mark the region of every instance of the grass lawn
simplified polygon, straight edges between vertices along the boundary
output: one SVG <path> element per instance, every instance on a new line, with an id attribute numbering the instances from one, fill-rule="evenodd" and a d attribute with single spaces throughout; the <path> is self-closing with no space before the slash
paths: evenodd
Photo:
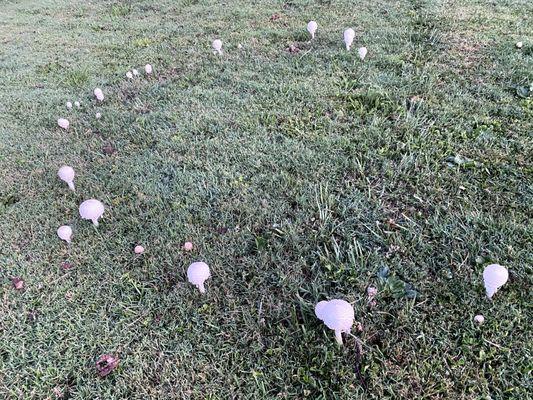
<path id="1" fill-rule="evenodd" d="M 532 311 L 533 96 L 533 3 L 529 0 L 242 1 L 180 0 L 139 1 L 51 0 L 3 0 L 0 17 L 0 399 L 488 399 L 525 399 L 532 395 Z M 339 348 L 333 334 L 313 315 L 316 301 L 342 298 L 353 304 L 359 325 Z M 482 271 L 491 262 L 508 266 L 510 280 L 491 302 L 484 295 Z M 212 276 L 203 296 L 185 280 L 188 264 L 199 259 L 210 264 Z M 78 217 L 78 205 L 87 198 L 99 198 L 107 207 L 98 229 Z M 95 361 L 106 352 L 120 357 L 119 366 L 104 379 L 97 375 Z M 77 171 L 75 194 L 56 177 L 57 169 L 66 163 Z M 152 63 L 154 75 L 128 80 L 125 72 Z M 59 241 L 55 230 L 64 223 L 74 228 L 72 245 Z M 352 51 L 345 51 L 341 32 L 351 26 L 357 32 Z M 319 23 L 316 39 L 310 43 L 305 25 L 312 18 Z M 212 55 L 211 41 L 219 37 L 224 41 L 223 56 Z M 107 99 L 97 105 L 92 93 L 95 86 L 103 89 Z M 367 287 L 378 287 L 375 307 L 368 304 Z M 10 281 L 16 276 L 24 279 L 24 290 L 16 290 Z M 59 117 L 71 120 L 68 132 L 56 126 Z M 361 63 L 356 48 L 367 46 L 368 57 Z M 79 100 L 83 106 L 68 111 L 65 102 Z M 196 245 L 191 253 L 181 250 L 187 239 Z M 132 252 L 136 243 L 147 249 L 140 257 Z M 472 318 L 483 313 L 486 322 L 479 327 Z M 66 260 L 73 265 L 67 272 L 61 266 Z"/>

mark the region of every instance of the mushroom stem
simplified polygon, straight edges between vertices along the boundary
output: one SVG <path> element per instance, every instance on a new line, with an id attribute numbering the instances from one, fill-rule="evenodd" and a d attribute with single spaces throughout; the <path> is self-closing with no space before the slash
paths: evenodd
<path id="1" fill-rule="evenodd" d="M 92 221 L 94 226 L 97 227 L 98 227 L 99 224 L 97 219 L 93 219 Z"/>
<path id="2" fill-rule="evenodd" d="M 343 344 L 342 336 L 341 334 L 341 330 L 335 330 L 335 335 L 337 343 L 342 346 Z"/>
<path id="3" fill-rule="evenodd" d="M 203 283 L 199 283 L 197 286 L 200 292 L 201 294 L 202 292 L 202 294 L 206 292 L 205 288 Z"/>
<path id="4" fill-rule="evenodd" d="M 75 182 L 71 181 L 67 183 L 70 189 L 74 192 L 75 192 L 75 188 L 74 183 Z"/>
<path id="5" fill-rule="evenodd" d="M 498 287 L 488 286 L 486 288 L 486 293 L 489 300 L 492 300 L 493 295 L 498 291 Z"/>

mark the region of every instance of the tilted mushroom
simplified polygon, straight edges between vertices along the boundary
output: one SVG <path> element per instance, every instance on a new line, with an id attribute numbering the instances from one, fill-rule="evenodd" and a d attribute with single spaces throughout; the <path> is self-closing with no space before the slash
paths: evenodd
<path id="1" fill-rule="evenodd" d="M 220 39 L 216 39 L 212 42 L 212 46 L 215 52 L 215 54 L 217 54 L 221 55 L 222 53 L 222 42 Z"/>
<path id="2" fill-rule="evenodd" d="M 187 271 L 187 275 L 189 282 L 198 287 L 200 293 L 205 293 L 204 283 L 210 276 L 210 271 L 209 267 L 206 263 L 202 262 L 194 262 L 189 266 Z"/>
<path id="3" fill-rule="evenodd" d="M 75 191 L 75 187 L 74 182 L 75 172 L 73 168 L 69 166 L 62 166 L 58 171 L 58 177 L 62 180 L 68 184 L 69 188 L 73 191 Z"/>
<path id="4" fill-rule="evenodd" d="M 57 122 L 59 126 L 60 127 L 68 131 L 70 124 L 68 120 L 63 118 L 59 118 L 57 121 Z"/>
<path id="5" fill-rule="evenodd" d="M 104 100 L 104 96 L 103 91 L 99 88 L 95 88 L 94 90 L 94 94 L 98 101 L 100 101 L 100 102 Z"/>
<path id="6" fill-rule="evenodd" d="M 487 298 L 492 299 L 493 295 L 507 282 L 509 276 L 508 271 L 506 268 L 498 264 L 491 264 L 485 268 L 483 273 L 484 285 L 486 289 Z"/>
<path id="7" fill-rule="evenodd" d="M 343 36 L 344 36 L 344 40 L 346 47 L 347 51 L 348 49 L 349 51 L 352 44 L 355 37 L 355 31 L 351 28 L 349 28 L 345 30 Z"/>
<path id="8" fill-rule="evenodd" d="M 70 226 L 65 225 L 60 227 L 59 227 L 57 231 L 57 236 L 58 234 L 59 238 L 69 243 L 71 242 L 72 232 L 72 230 Z"/>
<path id="9" fill-rule="evenodd" d="M 342 332 L 350 332 L 354 321 L 354 309 L 346 300 L 334 299 L 329 301 L 322 301 L 316 304 L 315 309 L 315 315 L 326 324 L 327 327 L 335 331 L 335 335 L 337 342 L 341 345 L 343 344 L 342 337 Z"/>
<path id="10" fill-rule="evenodd" d="M 95 226 L 98 226 L 98 220 L 104 212 L 104 205 L 99 201 L 95 199 L 90 199 L 85 201 L 80 205 L 79 210 L 80 216 L 84 219 L 88 219 L 92 221 Z"/>
<path id="11" fill-rule="evenodd" d="M 310 34 L 312 39 L 314 39 L 316 31 L 317 31 L 318 25 L 316 21 L 309 21 L 307 25 L 307 29 Z"/>

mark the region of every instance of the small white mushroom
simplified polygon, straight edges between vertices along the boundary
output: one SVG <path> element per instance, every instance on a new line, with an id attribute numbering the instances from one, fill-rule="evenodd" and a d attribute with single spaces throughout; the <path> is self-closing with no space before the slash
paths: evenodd
<path id="1" fill-rule="evenodd" d="M 58 177 L 62 180 L 68 184 L 69 188 L 73 191 L 75 191 L 75 187 L 74 182 L 75 172 L 73 168 L 69 166 L 62 166 L 58 171 Z"/>
<path id="2" fill-rule="evenodd" d="M 97 118 L 95 119 L 100 119 L 102 116 L 100 112 L 97 112 L 95 116 Z"/>
<path id="3" fill-rule="evenodd" d="M 72 109 L 72 105 L 73 106 L 71 102 L 70 101 L 66 103 L 66 107 L 69 109 Z"/>
<path id="4" fill-rule="evenodd" d="M 60 127 L 68 131 L 70 124 L 68 120 L 63 118 L 59 118 L 57 121 L 57 122 L 59 126 Z"/>
<path id="5" fill-rule="evenodd" d="M 92 221 L 95 226 L 98 226 L 98 220 L 104 212 L 104 205 L 99 201 L 94 199 L 90 199 L 85 201 L 80 205 L 79 210 L 80 216 L 84 219 L 88 219 Z"/>
<path id="6" fill-rule="evenodd" d="M 351 28 L 349 28 L 345 30 L 343 35 L 345 44 L 346 45 L 346 49 L 349 51 L 355 37 L 355 31 Z"/>
<path id="7" fill-rule="evenodd" d="M 327 327 L 335 331 L 335 336 L 338 344 L 342 345 L 343 343 L 341 334 L 344 332 L 350 332 L 354 321 L 354 309 L 346 300 L 334 299 L 329 301 L 322 301 L 316 304 L 315 309 L 315 315 L 326 324 Z"/>
<path id="8" fill-rule="evenodd" d="M 507 282 L 509 274 L 506 268 L 498 264 L 492 264 L 487 266 L 484 270 L 483 274 L 484 284 L 486 290 L 487 298 L 492 299 L 493 295 Z"/>
<path id="9" fill-rule="evenodd" d="M 79 101 L 76 101 L 74 104 L 77 108 L 81 108 L 81 105 Z"/>
<path id="10" fill-rule="evenodd" d="M 150 64 L 146 64 L 145 67 L 145 72 L 148 74 L 152 74 L 153 70 L 152 66 Z"/>
<path id="11" fill-rule="evenodd" d="M 519 49 L 521 49 L 523 46 L 523 42 L 520 41 L 516 43 L 516 47 Z"/>
<path id="12" fill-rule="evenodd" d="M 136 69 L 132 69 L 132 72 L 134 76 L 138 76 L 139 75 L 139 71 Z"/>
<path id="13" fill-rule="evenodd" d="M 309 21 L 307 25 L 307 29 L 311 36 L 311 39 L 314 39 L 316 31 L 317 31 L 318 25 L 316 21 Z"/>
<path id="14" fill-rule="evenodd" d="M 367 49 L 366 47 L 362 47 L 358 49 L 358 55 L 363 62 L 367 54 Z"/>
<path id="15" fill-rule="evenodd" d="M 474 321 L 478 324 L 480 325 L 484 323 L 484 319 L 485 320 L 483 315 L 477 315 L 474 317 Z"/>
<path id="16" fill-rule="evenodd" d="M 95 88 L 94 90 L 94 94 L 98 101 L 100 101 L 100 102 L 104 100 L 104 96 L 103 91 L 99 88 Z"/>
<path id="17" fill-rule="evenodd" d="M 222 42 L 220 39 L 216 39 L 212 42 L 212 46 L 214 50 L 214 53 L 217 54 L 221 55 L 222 53 Z"/>
<path id="18" fill-rule="evenodd" d="M 204 283 L 210 276 L 210 272 L 209 267 L 206 263 L 202 262 L 194 262 L 189 266 L 187 271 L 187 275 L 189 282 L 198 287 L 200 293 L 205 293 Z"/>
<path id="19" fill-rule="evenodd" d="M 242 44 L 238 43 L 240 44 L 237 45 L 238 49 L 242 49 L 243 45 L 242 47 Z"/>
<path id="20" fill-rule="evenodd" d="M 133 79 L 133 73 L 130 71 L 129 70 L 126 74 L 126 77 L 129 79 Z"/>
<path id="21" fill-rule="evenodd" d="M 65 225 L 60 227 L 59 227 L 57 231 L 57 236 L 58 234 L 59 238 L 69 243 L 71 242 L 72 232 L 72 230 L 70 226 Z"/>

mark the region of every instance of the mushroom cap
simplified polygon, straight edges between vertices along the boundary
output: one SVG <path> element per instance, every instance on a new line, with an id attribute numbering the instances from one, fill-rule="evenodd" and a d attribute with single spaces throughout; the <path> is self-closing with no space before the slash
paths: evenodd
<path id="1" fill-rule="evenodd" d="M 367 48 L 366 47 L 362 47 L 358 49 L 358 53 L 361 58 L 364 58 L 366 56 L 367 52 Z"/>
<path id="2" fill-rule="evenodd" d="M 75 176 L 75 172 L 73 168 L 69 166 L 63 166 L 59 168 L 58 173 L 58 177 L 62 180 L 66 182 L 71 182 L 73 181 Z"/>
<path id="3" fill-rule="evenodd" d="M 349 28 L 345 30 L 343 35 L 344 37 L 345 42 L 347 41 L 351 41 L 353 40 L 355 36 L 355 31 L 351 28 Z"/>
<path id="4" fill-rule="evenodd" d="M 130 79 L 133 78 L 133 75 L 131 71 L 129 71 L 126 73 L 126 77 Z"/>
<path id="5" fill-rule="evenodd" d="M 90 199 L 85 201 L 80 205 L 79 210 L 80 216 L 84 219 L 96 220 L 101 217 L 104 212 L 104 205 L 99 201 L 95 199 Z"/>
<path id="6" fill-rule="evenodd" d="M 135 245 L 134 252 L 136 254 L 142 254 L 145 250 L 143 246 L 139 245 L 137 245 L 136 247 Z"/>
<path id="7" fill-rule="evenodd" d="M 338 331 L 350 331 L 354 320 L 354 310 L 351 304 L 344 300 L 336 299 L 328 301 L 320 301 L 315 307 L 315 313 L 319 319 L 321 319 L 330 329 Z"/>
<path id="8" fill-rule="evenodd" d="M 483 324 L 485 319 L 483 315 L 477 315 L 474 317 L 474 321 L 479 324 Z"/>
<path id="9" fill-rule="evenodd" d="M 311 33 L 315 32 L 316 31 L 318 26 L 317 22 L 312 20 L 313 21 L 309 21 L 307 25 L 307 30 Z"/>
<path id="10" fill-rule="evenodd" d="M 69 100 L 66 104 L 66 107 L 70 109 L 72 108 L 72 104 Z"/>
<path id="11" fill-rule="evenodd" d="M 507 282 L 509 274 L 508 275 L 508 270 L 504 267 L 498 264 L 492 264 L 487 266 L 484 270 L 483 275 L 485 286 L 495 287 L 497 288 L 503 286 Z"/>
<path id="12" fill-rule="evenodd" d="M 219 50 L 222 48 L 222 41 L 219 39 L 215 39 L 212 43 L 213 48 L 218 51 Z"/>
<path id="13" fill-rule="evenodd" d="M 65 226 L 60 226 L 57 231 L 57 234 L 61 240 L 70 241 L 70 237 L 72 236 L 72 230 L 70 226 L 64 225 Z"/>
<path id="14" fill-rule="evenodd" d="M 152 72 L 152 66 L 150 64 L 146 64 L 145 67 L 145 71 L 147 74 L 151 74 Z"/>
<path id="15" fill-rule="evenodd" d="M 210 277 L 210 271 L 209 267 L 206 263 L 202 262 L 194 262 L 189 266 L 187 271 L 187 275 L 189 282 L 195 285 L 201 284 Z"/>
<path id="16" fill-rule="evenodd" d="M 133 76 L 134 75 L 139 75 L 139 73 L 137 69 L 132 69 Z"/>

